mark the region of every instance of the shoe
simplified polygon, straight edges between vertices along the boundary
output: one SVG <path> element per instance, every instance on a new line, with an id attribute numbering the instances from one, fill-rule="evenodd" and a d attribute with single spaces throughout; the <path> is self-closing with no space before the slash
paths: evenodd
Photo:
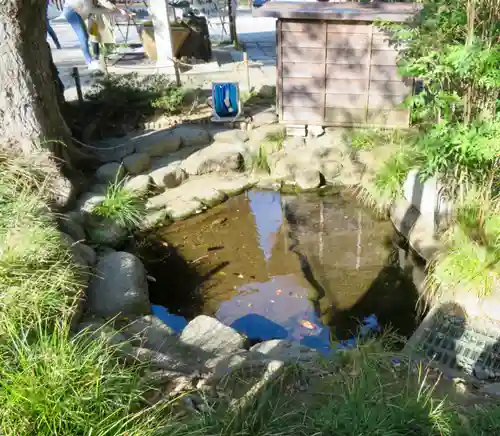
<path id="1" fill-rule="evenodd" d="M 87 64 L 89 70 L 94 71 L 100 71 L 101 69 L 101 68 L 100 64 L 98 60 L 94 60 Z"/>

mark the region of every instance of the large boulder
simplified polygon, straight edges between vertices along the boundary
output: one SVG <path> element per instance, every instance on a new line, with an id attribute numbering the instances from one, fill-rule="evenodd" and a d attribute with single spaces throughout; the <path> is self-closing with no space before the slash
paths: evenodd
<path id="1" fill-rule="evenodd" d="M 234 144 L 243 143 L 249 140 L 248 135 L 245 131 L 235 129 L 230 130 L 226 130 L 215 132 L 213 135 L 214 142 L 219 143 L 223 143 Z"/>
<path id="2" fill-rule="evenodd" d="M 81 214 L 83 220 L 86 215 L 90 214 L 96 206 L 100 205 L 105 199 L 104 195 L 93 193 L 95 192 L 86 192 L 79 197 L 77 201 L 77 212 Z"/>
<path id="3" fill-rule="evenodd" d="M 84 230 L 82 226 L 79 222 L 74 221 L 70 216 L 66 215 L 62 215 L 58 220 L 59 229 L 63 232 L 71 236 L 75 241 L 81 241 L 85 240 L 85 234 Z"/>
<path id="4" fill-rule="evenodd" d="M 125 175 L 125 171 L 122 165 L 116 162 L 112 162 L 101 166 L 98 168 L 95 174 L 96 179 L 101 183 L 105 184 L 112 183 L 116 181 L 120 181 Z"/>
<path id="5" fill-rule="evenodd" d="M 151 184 L 151 180 L 150 176 L 145 174 L 141 174 L 131 178 L 126 181 L 124 185 L 124 189 L 131 191 L 141 196 L 145 196 L 149 191 Z"/>
<path id="6" fill-rule="evenodd" d="M 176 151 L 181 147 L 181 136 L 173 129 L 165 129 L 146 133 L 135 137 L 134 139 L 135 149 L 136 153 L 145 153 L 152 157 L 159 157 L 167 155 Z"/>
<path id="7" fill-rule="evenodd" d="M 128 156 L 123 159 L 123 164 L 126 170 L 130 174 L 135 175 L 145 171 L 150 168 L 151 164 L 151 157 L 146 153 L 135 153 Z"/>
<path id="8" fill-rule="evenodd" d="M 242 171 L 244 164 L 243 156 L 245 149 L 242 144 L 215 143 L 194 153 L 182 162 L 181 167 L 188 175 L 200 175 L 212 172 Z"/>
<path id="9" fill-rule="evenodd" d="M 185 344 L 215 355 L 220 354 L 229 354 L 238 352 L 244 349 L 247 344 L 247 340 L 232 328 L 225 325 L 216 319 L 203 315 L 201 315 L 192 320 L 184 329 L 181 335 L 181 341 Z"/>
<path id="10" fill-rule="evenodd" d="M 146 270 L 139 258 L 130 253 L 124 252 L 115 252 L 99 257 L 96 267 L 96 273 L 89 285 L 87 293 L 88 297 L 87 309 L 92 314 L 103 317 L 113 317 L 118 314 L 143 316 L 151 313 L 151 306 L 149 300 Z"/>
<path id="11" fill-rule="evenodd" d="M 252 124 L 253 128 L 255 128 L 266 125 L 274 124 L 278 122 L 278 117 L 274 111 L 270 111 L 268 110 L 266 111 L 260 112 L 253 115 L 252 116 Z"/>
<path id="12" fill-rule="evenodd" d="M 146 315 L 136 319 L 131 323 L 122 329 L 122 333 L 131 340 L 137 346 L 150 349 L 159 352 L 167 352 L 173 342 L 177 343 L 178 341 L 177 337 L 174 331 L 171 329 L 157 317 L 152 315 Z"/>
<path id="13" fill-rule="evenodd" d="M 149 175 L 157 187 L 170 189 L 178 186 L 188 177 L 186 173 L 180 166 L 180 161 L 176 161 L 168 164 L 164 167 L 159 168 L 149 173 Z"/>
<path id="14" fill-rule="evenodd" d="M 184 126 L 179 126 L 174 129 L 174 133 L 180 136 L 183 147 L 202 146 L 210 144 L 210 136 L 208 132 L 203 128 L 195 125 L 182 125 Z"/>

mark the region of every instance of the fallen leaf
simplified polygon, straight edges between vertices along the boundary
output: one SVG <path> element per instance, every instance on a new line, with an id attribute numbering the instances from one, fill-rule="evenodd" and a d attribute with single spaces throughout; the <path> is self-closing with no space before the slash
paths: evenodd
<path id="1" fill-rule="evenodd" d="M 275 303 L 275 301 L 274 300 L 270 300 L 271 303 Z"/>
<path id="2" fill-rule="evenodd" d="M 243 279 L 244 277 L 241 273 L 240 275 L 239 273 L 238 278 Z"/>
<path id="3" fill-rule="evenodd" d="M 170 245 L 166 242 L 162 242 L 162 245 L 166 247 L 167 247 Z"/>
<path id="4" fill-rule="evenodd" d="M 279 295 L 283 292 L 281 291 L 283 290 L 279 289 L 277 291 L 276 289 L 276 294 Z"/>
<path id="5" fill-rule="evenodd" d="M 249 302 L 248 307 L 252 307 L 252 303 L 250 303 Z"/>
<path id="6" fill-rule="evenodd" d="M 308 329 L 311 330 L 315 329 L 316 327 L 313 323 L 307 320 L 302 320 L 298 322 L 300 323 L 299 324 Z"/>

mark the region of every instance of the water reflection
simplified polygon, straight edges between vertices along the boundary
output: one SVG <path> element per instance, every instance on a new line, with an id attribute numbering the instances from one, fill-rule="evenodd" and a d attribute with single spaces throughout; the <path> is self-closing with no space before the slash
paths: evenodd
<path id="1" fill-rule="evenodd" d="M 259 241 L 259 245 L 263 252 L 266 260 L 269 260 L 276 240 L 276 234 L 281 226 L 283 219 L 283 214 L 281 204 L 281 196 L 279 192 L 269 191 L 250 191 L 247 195 L 250 208 L 254 217 L 256 230 L 257 230 Z"/>
<path id="2" fill-rule="evenodd" d="M 159 250 L 151 260 L 144 256 L 146 268 L 157 279 L 150 287 L 150 296 L 153 303 L 167 307 L 171 312 L 191 318 L 201 313 L 214 316 L 255 340 L 286 338 L 323 351 L 328 351 L 331 338 L 347 339 L 358 330 L 359 321 L 374 313 L 382 326 L 392 325 L 404 335 L 411 335 L 415 325 L 414 308 L 417 293 L 410 280 L 405 277 L 393 257 L 393 248 L 387 240 L 392 231 L 391 224 L 377 219 L 348 196 L 339 195 L 320 198 L 314 195 L 287 196 L 268 191 L 251 191 L 203 214 L 173 225 L 156 234 Z"/>

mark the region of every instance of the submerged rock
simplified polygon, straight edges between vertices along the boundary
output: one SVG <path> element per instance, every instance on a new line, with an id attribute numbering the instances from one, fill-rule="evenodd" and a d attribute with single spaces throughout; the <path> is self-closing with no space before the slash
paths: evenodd
<path id="1" fill-rule="evenodd" d="M 217 319 L 202 315 L 192 320 L 184 329 L 181 335 L 181 341 L 185 344 L 198 348 L 206 352 L 217 354 L 229 354 L 243 350 L 246 346 L 247 340 L 233 329 L 223 324 Z"/>
<path id="2" fill-rule="evenodd" d="M 293 342 L 286 340 L 275 339 L 275 340 L 266 341 L 255 345 L 249 350 L 252 352 L 257 352 L 265 355 L 270 358 L 288 363 L 297 363 L 310 362 L 315 360 L 319 357 L 319 353 L 315 350 Z"/>
<path id="3" fill-rule="evenodd" d="M 130 253 L 124 252 L 115 252 L 99 257 L 96 267 L 96 273 L 88 286 L 88 311 L 93 314 L 104 317 L 113 317 L 120 313 L 127 315 L 145 315 L 151 313 L 151 306 L 149 300 L 146 270 L 139 258 Z"/>

